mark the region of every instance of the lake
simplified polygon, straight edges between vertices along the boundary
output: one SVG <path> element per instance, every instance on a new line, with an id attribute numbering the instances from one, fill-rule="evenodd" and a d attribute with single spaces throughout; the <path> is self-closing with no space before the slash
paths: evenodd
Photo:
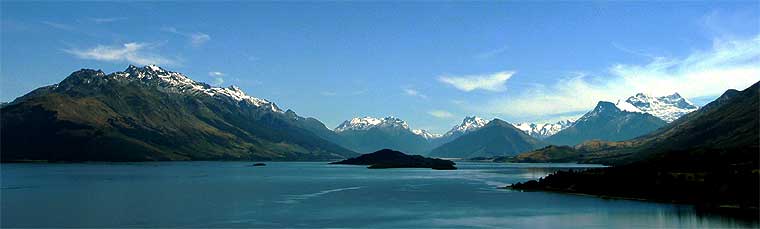
<path id="1" fill-rule="evenodd" d="M 637 201 L 604 199 L 587 196 L 540 192 L 521 192 L 498 188 L 511 183 L 537 178 L 557 170 L 593 166 L 573 164 L 512 164 L 457 162 L 459 170 L 441 171 L 426 169 L 395 169 L 371 170 L 361 166 L 329 165 L 324 162 L 269 162 L 264 167 L 252 167 L 250 162 L 149 162 L 145 163 L 2 164 L 1 227 L 392 227 L 456 227 L 536 228 L 641 227 L 758 227 L 758 222 L 748 222 L 716 215 L 700 213 L 690 206 Z"/>

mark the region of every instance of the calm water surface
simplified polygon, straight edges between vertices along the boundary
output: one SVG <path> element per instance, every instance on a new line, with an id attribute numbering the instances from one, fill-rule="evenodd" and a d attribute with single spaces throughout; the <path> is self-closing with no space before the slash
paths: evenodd
<path id="1" fill-rule="evenodd" d="M 538 192 L 518 192 L 497 188 L 512 183 L 537 178 L 559 169 L 589 166 L 570 164 L 506 164 L 458 162 L 459 171 L 437 171 L 426 169 L 402 169 L 370 170 L 360 166 L 334 165 L 318 162 L 272 162 L 263 167 L 251 167 L 249 162 L 153 162 L 145 163 L 29 164 L 4 164 L 0 166 L 2 178 L 0 226 L 5 227 L 331 227 L 491 227 L 499 228 L 616 227 L 758 227 L 757 222 L 747 222 L 719 216 L 699 214 L 690 206 L 621 200 L 608 200 L 584 196 Z"/>

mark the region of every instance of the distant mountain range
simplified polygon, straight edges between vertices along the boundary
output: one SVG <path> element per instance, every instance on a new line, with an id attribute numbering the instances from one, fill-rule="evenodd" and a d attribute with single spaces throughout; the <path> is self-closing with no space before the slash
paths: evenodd
<path id="1" fill-rule="evenodd" d="M 615 142 L 592 141 L 584 143 L 573 148 L 565 147 L 549 147 L 520 155 L 516 158 L 528 158 L 532 161 L 547 161 L 556 160 L 613 165 L 613 167 L 575 172 L 558 172 L 536 181 L 514 184 L 512 188 L 524 190 L 545 190 L 631 198 L 682 202 L 698 204 L 703 207 L 735 211 L 746 208 L 753 217 L 757 215 L 760 187 L 758 171 L 760 164 L 760 81 L 742 91 L 729 90 L 714 101 L 695 111 L 684 115 L 660 129 L 631 140 Z"/>
<path id="2" fill-rule="evenodd" d="M 513 155 L 535 149 L 545 145 L 542 141 L 528 135 L 521 130 L 506 122 L 499 119 L 494 119 L 484 126 L 463 135 L 432 150 L 429 156 L 448 158 L 463 158 L 486 157 Z"/>
<path id="3" fill-rule="evenodd" d="M 694 105 L 676 93 L 668 96 L 654 97 L 639 93 L 617 103 L 601 102 L 592 110 L 579 119 L 540 124 L 524 123 L 513 125 L 498 119 L 491 121 L 473 116 L 467 117 L 444 134 L 436 134 L 420 129 L 411 129 L 405 121 L 395 117 L 358 117 L 347 120 L 331 130 L 317 119 L 299 116 L 292 110 L 283 111 L 275 103 L 248 95 L 236 86 L 221 88 L 194 81 L 180 73 L 168 71 L 154 65 L 139 67 L 130 65 L 125 71 L 108 74 L 101 71 L 84 69 L 73 73 L 58 84 L 40 88 L 1 106 L 3 118 L 3 142 L 14 140 L 3 145 L 3 160 L 181 160 L 323 160 L 350 156 L 388 148 L 408 153 L 448 157 L 504 156 L 529 151 L 549 143 L 561 145 L 574 145 L 593 139 L 610 141 L 630 139 L 650 132 L 696 109 Z"/>
<path id="4" fill-rule="evenodd" d="M 367 116 L 354 118 L 345 121 L 335 128 L 334 132 L 340 137 L 336 142 L 350 149 L 360 152 L 372 152 L 383 149 L 394 149 L 413 154 L 426 154 L 432 149 L 457 138 L 465 134 L 478 129 L 487 124 L 487 120 L 477 117 L 466 117 L 461 124 L 456 125 L 444 135 L 434 134 L 422 129 L 411 129 L 405 121 L 395 117 L 376 118 Z"/>
<path id="5" fill-rule="evenodd" d="M 543 123 L 539 124 L 531 123 L 519 123 L 514 126 L 523 131 L 527 134 L 531 136 L 539 139 L 543 139 L 553 135 L 571 126 L 575 123 L 576 119 L 568 119 L 570 120 L 565 120 L 552 123 Z"/>
<path id="6" fill-rule="evenodd" d="M 588 140 L 596 139 L 612 141 L 625 140 L 646 134 L 665 125 L 665 121 L 652 115 L 647 113 L 633 112 L 625 110 L 621 110 L 620 107 L 613 103 L 601 101 L 597 105 L 593 110 L 587 113 L 580 118 L 571 126 L 545 139 L 548 142 L 557 145 L 576 145 Z"/>
<path id="7" fill-rule="evenodd" d="M 743 91 L 728 90 L 719 98 L 694 112 L 687 114 L 673 122 L 659 129 L 633 139 L 622 141 L 603 141 L 599 140 L 587 141 L 570 148 L 566 147 L 548 147 L 538 150 L 522 154 L 515 158 L 530 160 L 538 162 L 547 162 L 560 160 L 586 163 L 627 164 L 636 161 L 647 160 L 651 162 L 664 159 L 674 161 L 672 157 L 681 156 L 678 160 L 691 161 L 690 157 L 709 152 L 716 154 L 722 154 L 731 151 L 733 155 L 749 154 L 743 156 L 744 160 L 752 157 L 751 152 L 758 147 L 760 136 L 758 132 L 759 115 L 757 104 L 760 96 L 757 83 Z M 674 154 L 664 158 L 660 157 L 666 154 Z M 709 164 L 709 161 L 702 161 L 701 164 Z M 684 152 L 690 152 L 687 156 Z M 711 155 L 717 157 L 720 155 Z"/>
<path id="8" fill-rule="evenodd" d="M 378 118 L 367 117 L 355 118 L 344 122 L 333 130 L 340 137 L 338 143 L 352 150 L 363 153 L 369 153 L 388 148 L 402 151 L 413 154 L 424 154 L 432 148 L 431 143 L 433 135 L 421 130 L 411 130 L 406 122 L 398 118 L 392 117 Z"/>
<path id="9" fill-rule="evenodd" d="M 249 96 L 237 87 L 220 88 L 194 81 L 179 73 L 168 71 L 154 65 L 142 67 L 130 66 L 124 71 L 107 74 L 99 70 L 83 69 L 73 73 L 58 84 L 39 88 L 17 99 L 1 108 L 2 161 L 37 160 L 60 161 L 134 161 L 157 160 L 330 160 L 355 156 L 354 152 L 329 141 L 315 133 L 327 134 L 328 129 L 316 119 L 300 117 L 292 111 L 284 112 L 272 102 Z"/>
<path id="10" fill-rule="evenodd" d="M 682 97 L 677 92 L 671 95 L 658 97 L 647 95 L 643 93 L 639 93 L 624 100 L 619 100 L 614 104 L 619 110 L 627 112 L 643 113 L 647 113 L 661 119 L 666 122 L 671 122 L 682 116 L 698 109 L 698 107 L 686 99 Z M 544 139 L 556 134 L 565 129 L 574 125 L 577 119 L 569 119 L 551 123 L 519 123 L 515 125 L 518 129 L 524 130 L 527 134 L 540 139 Z"/>

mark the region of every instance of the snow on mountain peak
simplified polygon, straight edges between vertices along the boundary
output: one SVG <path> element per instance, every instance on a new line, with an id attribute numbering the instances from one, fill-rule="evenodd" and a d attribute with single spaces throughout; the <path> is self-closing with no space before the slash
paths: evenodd
<path id="1" fill-rule="evenodd" d="M 159 72 L 165 72 L 165 70 L 161 68 L 156 65 L 151 64 L 151 65 L 144 66 L 147 67 L 145 68 L 152 70 L 150 71 Z"/>
<path id="2" fill-rule="evenodd" d="M 698 109 L 698 107 L 686 99 L 676 92 L 676 93 L 670 95 L 657 97 L 652 96 L 641 93 L 639 93 L 626 99 L 625 102 L 637 108 L 642 112 L 651 114 L 668 122 L 671 122 L 684 115 Z"/>
<path id="3" fill-rule="evenodd" d="M 665 96 L 656 97 L 643 93 L 638 93 L 624 100 L 619 100 L 615 103 L 600 101 L 595 109 L 582 117 L 581 120 L 597 115 L 609 109 L 616 109 L 623 112 L 647 113 L 659 118 L 667 122 L 671 122 L 686 114 L 698 109 L 698 107 L 677 93 Z"/>
<path id="4" fill-rule="evenodd" d="M 422 129 L 415 129 L 411 132 L 417 135 L 421 136 L 426 139 L 433 139 L 442 137 L 442 135 L 441 134 L 437 134 L 431 133 L 426 130 Z"/>
<path id="5" fill-rule="evenodd" d="M 462 123 L 458 125 L 455 125 L 451 130 L 447 132 L 444 136 L 451 136 L 457 134 L 463 134 L 472 131 L 476 130 L 486 125 L 489 121 L 476 116 L 469 116 L 464 119 Z"/>
<path id="6" fill-rule="evenodd" d="M 615 104 L 616 107 L 622 111 L 644 113 L 644 112 L 637 107 L 630 103 L 626 101 L 620 100 L 618 100 Z"/>
<path id="7" fill-rule="evenodd" d="M 141 68 L 130 64 L 125 71 L 114 73 L 115 77 L 126 78 L 134 78 L 146 82 L 156 83 L 162 87 L 182 93 L 193 94 L 201 94 L 223 99 L 230 99 L 236 102 L 245 102 L 254 106 L 267 109 L 274 112 L 283 113 L 283 111 L 273 103 L 264 99 L 253 97 L 246 94 L 238 87 L 232 86 L 226 88 L 218 87 L 213 87 L 207 84 L 195 81 L 180 73 L 168 71 L 156 65 L 148 65 Z"/>
<path id="8" fill-rule="evenodd" d="M 405 129 L 409 130 L 408 124 L 404 121 L 396 117 L 390 116 L 383 118 L 376 118 L 368 116 L 359 118 L 358 117 L 345 121 L 337 127 L 335 128 L 335 132 L 340 132 L 348 130 L 366 130 L 377 127 L 393 127 Z"/>
<path id="9" fill-rule="evenodd" d="M 521 130 L 527 134 L 534 137 L 541 139 L 551 136 L 564 129 L 573 125 L 577 119 L 570 119 L 566 120 L 562 120 L 554 123 L 520 123 L 515 125 L 515 127 Z"/>

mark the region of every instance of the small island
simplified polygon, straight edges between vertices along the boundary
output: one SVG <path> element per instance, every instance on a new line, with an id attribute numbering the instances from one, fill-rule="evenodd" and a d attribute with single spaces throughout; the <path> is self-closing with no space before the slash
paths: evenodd
<path id="1" fill-rule="evenodd" d="M 408 155 L 401 152 L 388 149 L 384 149 L 371 153 L 362 155 L 358 157 L 348 159 L 341 161 L 329 163 L 333 164 L 364 165 L 369 165 L 369 169 L 401 168 L 430 168 L 436 170 L 454 170 L 456 169 L 454 161 L 432 158 L 428 158 L 418 155 Z"/>

